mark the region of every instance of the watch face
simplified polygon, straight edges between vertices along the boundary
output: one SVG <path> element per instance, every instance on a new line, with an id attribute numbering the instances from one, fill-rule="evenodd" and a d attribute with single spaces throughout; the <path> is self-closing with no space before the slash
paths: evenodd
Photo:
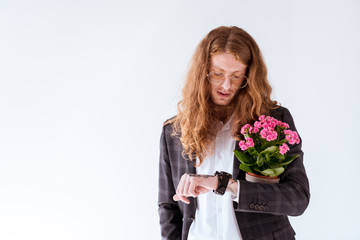
<path id="1" fill-rule="evenodd" d="M 231 178 L 231 174 L 230 174 L 226 172 L 220 172 L 216 171 L 215 176 L 218 176 L 218 187 L 214 192 L 219 195 L 224 195 L 225 192 L 230 178 Z"/>

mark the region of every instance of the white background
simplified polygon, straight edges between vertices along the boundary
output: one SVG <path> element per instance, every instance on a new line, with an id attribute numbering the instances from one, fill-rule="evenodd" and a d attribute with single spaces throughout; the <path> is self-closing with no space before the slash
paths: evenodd
<path id="1" fill-rule="evenodd" d="M 163 121 L 175 114 L 183 78 L 196 45 L 212 29 L 221 25 L 235 25 L 243 28 L 254 37 L 262 50 L 269 70 L 269 78 L 274 90 L 273 97 L 290 110 L 304 142 L 305 164 L 310 182 L 312 196 L 310 205 L 302 216 L 290 219 L 297 233 L 297 239 L 360 239 L 359 220 L 360 211 L 359 174 L 359 124 L 360 1 L 238 1 L 199 0 L 195 1 L 113 1 L 109 0 L 15 1 L 0 0 L 0 239 L 5 240 L 71 240 L 160 239 L 157 209 L 159 139 Z"/>

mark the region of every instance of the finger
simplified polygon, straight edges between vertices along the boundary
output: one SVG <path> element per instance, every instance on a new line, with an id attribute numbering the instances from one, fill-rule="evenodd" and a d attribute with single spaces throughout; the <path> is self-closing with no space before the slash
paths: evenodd
<path id="1" fill-rule="evenodd" d="M 181 200 L 180 198 L 176 193 L 173 197 L 173 200 L 176 201 L 180 201 L 180 200 L 185 203 L 188 204 L 191 202 L 186 198 L 183 197 Z"/>
<path id="2" fill-rule="evenodd" d="M 180 200 L 185 203 L 187 204 L 191 203 L 190 202 L 187 198 L 182 196 L 181 198 L 178 194 L 176 194 L 173 196 L 173 200 L 176 201 L 180 201 Z"/>
<path id="3" fill-rule="evenodd" d="M 191 192 L 190 194 L 189 189 L 190 191 L 189 187 L 191 182 L 191 179 L 194 177 L 191 177 L 187 174 L 185 178 L 184 189 L 183 187 L 183 192 L 182 192 L 184 196 L 187 196 L 185 197 L 191 196 Z"/>
<path id="4" fill-rule="evenodd" d="M 190 202 L 184 195 L 184 189 L 186 181 L 187 175 L 188 174 L 184 174 L 181 178 L 177 188 L 176 193 L 177 197 L 183 202 L 189 204 Z"/>
<path id="5" fill-rule="evenodd" d="M 177 195 L 180 199 L 183 202 L 188 204 L 191 202 L 186 198 L 190 195 L 188 194 L 189 180 L 189 176 L 188 174 L 184 174 L 183 176 L 182 183 L 179 193 Z"/>
<path id="6" fill-rule="evenodd" d="M 176 193 L 180 198 L 181 200 L 181 196 L 184 196 L 184 189 L 186 181 L 187 174 L 184 174 L 181 178 L 177 188 Z"/>
<path id="7" fill-rule="evenodd" d="M 180 195 L 182 192 L 184 181 L 185 175 L 185 174 L 181 176 L 183 177 L 181 177 L 176 190 L 176 194 Z"/>
<path id="8" fill-rule="evenodd" d="M 200 194 L 197 191 L 197 186 L 198 188 L 196 181 L 197 183 L 197 179 L 194 178 L 196 177 L 192 177 L 191 181 L 188 182 L 190 182 L 189 187 L 189 192 L 188 190 L 189 195 L 193 197 L 196 197 Z"/>
<path id="9" fill-rule="evenodd" d="M 179 201 L 180 199 L 178 195 L 176 193 L 173 197 L 174 202 L 175 201 Z"/>

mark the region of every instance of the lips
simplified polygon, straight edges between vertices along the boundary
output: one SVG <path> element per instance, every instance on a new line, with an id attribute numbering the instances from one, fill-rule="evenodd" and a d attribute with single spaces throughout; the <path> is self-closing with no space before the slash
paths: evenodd
<path id="1" fill-rule="evenodd" d="M 230 96 L 232 94 L 230 93 L 219 91 L 217 91 L 218 95 L 223 98 L 226 98 Z"/>

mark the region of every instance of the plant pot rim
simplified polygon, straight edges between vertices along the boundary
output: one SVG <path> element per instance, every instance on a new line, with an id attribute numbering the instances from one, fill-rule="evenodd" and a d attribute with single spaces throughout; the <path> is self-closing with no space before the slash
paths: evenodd
<path id="1" fill-rule="evenodd" d="M 278 179 L 279 177 L 278 176 L 274 177 L 265 176 L 252 173 L 248 172 L 246 173 L 252 176 L 266 179 Z"/>

